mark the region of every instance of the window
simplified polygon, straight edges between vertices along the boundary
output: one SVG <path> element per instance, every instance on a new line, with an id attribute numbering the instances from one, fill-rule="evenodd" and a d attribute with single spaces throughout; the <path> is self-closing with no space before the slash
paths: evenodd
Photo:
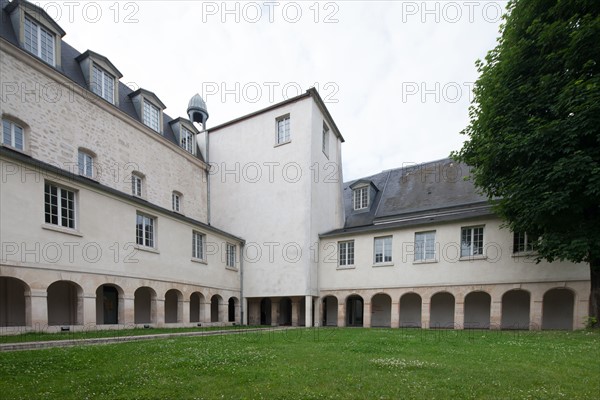
<path id="1" fill-rule="evenodd" d="M 205 235 L 198 232 L 194 231 L 192 241 L 192 257 L 197 259 L 204 260 L 205 258 Z"/>
<path id="2" fill-rule="evenodd" d="M 461 257 L 466 257 L 478 255 L 483 255 L 483 235 L 484 227 L 466 227 L 462 228 L 461 235 Z"/>
<path id="3" fill-rule="evenodd" d="M 160 132 L 159 124 L 160 122 L 160 110 L 155 106 L 146 100 L 144 100 L 143 105 L 143 123 L 154 130 Z"/>
<path id="4" fill-rule="evenodd" d="M 142 214 L 138 213 L 136 216 L 136 243 L 139 245 L 149 247 L 154 247 L 155 239 L 155 221 L 152 217 Z"/>
<path id="5" fill-rule="evenodd" d="M 228 243 L 226 245 L 226 266 L 235 268 L 236 262 L 236 246 L 232 244 Z"/>
<path id="6" fill-rule="evenodd" d="M 329 158 L 329 129 L 325 123 L 323 123 L 322 142 L 322 150 L 326 157 Z"/>
<path id="7" fill-rule="evenodd" d="M 513 253 L 528 252 L 533 251 L 533 243 L 537 241 L 537 239 L 533 239 L 529 237 L 526 233 L 518 232 L 514 232 L 513 241 Z"/>
<path id="8" fill-rule="evenodd" d="M 355 189 L 353 192 L 353 198 L 354 210 L 359 210 L 368 208 L 369 200 L 368 192 L 369 188 L 367 187 L 363 187 L 361 188 Z"/>
<path id="9" fill-rule="evenodd" d="M 92 178 L 93 176 L 93 156 L 88 153 L 84 151 L 80 150 L 78 154 L 78 162 L 79 174 L 87 177 Z"/>
<path id="10" fill-rule="evenodd" d="M 354 265 L 354 241 L 344 241 L 342 242 L 338 242 L 338 254 L 339 258 L 338 260 L 339 266 L 349 266 Z"/>
<path id="11" fill-rule="evenodd" d="M 374 258 L 375 264 L 392 262 L 392 236 L 388 236 L 386 237 L 380 237 L 374 239 L 374 246 L 375 250 Z"/>
<path id="12" fill-rule="evenodd" d="M 24 150 L 24 132 L 22 127 L 10 121 L 6 120 L 2 120 L 3 130 L 3 144 L 14 148 L 20 150 Z"/>
<path id="13" fill-rule="evenodd" d="M 140 176 L 134 173 L 131 178 L 132 186 L 132 193 L 133 195 L 138 197 L 142 197 L 143 182 L 143 178 Z"/>
<path id="14" fill-rule="evenodd" d="M 191 132 L 182 126 L 181 127 L 180 140 L 180 144 L 182 148 L 183 148 L 187 151 L 193 154 L 194 153 L 193 148 L 193 136 Z"/>
<path id="15" fill-rule="evenodd" d="M 56 225 L 67 228 L 75 229 L 75 192 L 49 183 L 45 183 L 45 222 L 49 224 Z"/>
<path id="16" fill-rule="evenodd" d="M 430 232 L 423 232 L 415 233 L 415 254 L 414 261 L 418 261 L 435 260 L 435 231 Z"/>
<path id="17" fill-rule="evenodd" d="M 180 194 L 177 192 L 173 192 L 172 195 L 172 210 L 176 212 L 180 212 L 181 208 L 181 194 Z"/>
<path id="18" fill-rule="evenodd" d="M 53 34 L 29 18 L 25 16 L 24 35 L 25 39 L 24 46 L 26 50 L 40 58 L 44 61 L 54 66 L 55 39 Z"/>
<path id="19" fill-rule="evenodd" d="M 281 144 L 286 143 L 290 141 L 290 115 L 285 115 L 287 116 L 280 117 L 276 120 L 277 122 L 277 144 Z"/>
<path id="20" fill-rule="evenodd" d="M 93 67 L 91 85 L 91 90 L 95 93 L 111 103 L 114 104 L 114 82 L 115 80 L 113 76 L 109 74 L 104 70 L 94 64 Z"/>

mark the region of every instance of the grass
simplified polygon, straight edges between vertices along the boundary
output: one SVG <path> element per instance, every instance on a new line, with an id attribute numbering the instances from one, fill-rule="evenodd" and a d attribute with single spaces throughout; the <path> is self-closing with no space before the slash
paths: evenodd
<path id="1" fill-rule="evenodd" d="M 441 399 L 454 398 L 477 399 L 556 399 L 592 399 L 600 393 L 600 335 L 599 331 L 555 332 L 447 331 L 333 328 L 281 331 L 241 332 L 236 335 L 227 335 L 181 338 L 92 346 L 0 353 L 0 391 L 3 399 L 304 399 Z"/>
<path id="2" fill-rule="evenodd" d="M 174 333 L 195 332 L 203 332 L 221 330 L 234 330 L 258 328 L 257 326 L 220 326 L 202 327 L 180 328 L 151 328 L 113 329 L 101 330 L 93 329 L 85 331 L 59 332 L 55 333 L 37 332 L 30 332 L 19 334 L 0 336 L 0 344 L 9 343 L 17 343 L 41 341 L 67 340 L 101 338 L 107 338 L 131 336 L 137 336 Z"/>

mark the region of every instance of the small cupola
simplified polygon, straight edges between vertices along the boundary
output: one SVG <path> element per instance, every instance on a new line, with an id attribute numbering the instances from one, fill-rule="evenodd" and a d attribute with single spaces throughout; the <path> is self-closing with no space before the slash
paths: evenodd
<path id="1" fill-rule="evenodd" d="M 206 122 L 209 117 L 205 101 L 199 94 L 195 94 L 189 102 L 187 112 L 189 120 L 193 122 L 197 122 L 202 124 L 203 129 L 207 128 L 206 127 Z"/>

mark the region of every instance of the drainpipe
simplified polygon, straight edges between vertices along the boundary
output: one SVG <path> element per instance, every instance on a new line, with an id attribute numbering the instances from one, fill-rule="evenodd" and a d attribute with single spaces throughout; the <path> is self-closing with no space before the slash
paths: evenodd
<path id="1" fill-rule="evenodd" d="M 211 225 L 211 198 L 210 171 L 211 167 L 210 163 L 209 150 L 210 146 L 209 145 L 209 131 L 205 128 L 206 140 L 206 158 L 207 168 L 206 172 L 207 176 L 207 221 L 208 225 Z"/>
<path id="2" fill-rule="evenodd" d="M 244 292 L 243 277 L 244 255 L 244 242 L 241 242 L 240 247 L 240 325 L 244 325 Z"/>

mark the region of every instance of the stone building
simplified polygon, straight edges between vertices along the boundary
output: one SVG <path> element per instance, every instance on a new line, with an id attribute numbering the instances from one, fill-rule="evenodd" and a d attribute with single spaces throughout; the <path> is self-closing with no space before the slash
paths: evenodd
<path id="1" fill-rule="evenodd" d="M 185 116 L 169 117 L 158 95 L 147 88 L 133 90 L 121 82 L 122 74 L 111 60 L 91 50 L 80 52 L 61 39 L 66 32 L 41 9 L 30 2 L 1 0 L 0 59 L 2 138 L 0 149 L 1 184 L 0 191 L 0 327 L 7 332 L 17 330 L 103 329 L 119 326 L 188 326 L 222 324 L 457 327 L 502 328 L 580 328 L 587 311 L 589 292 L 588 266 L 565 263 L 532 263 L 527 235 L 508 232 L 468 181 L 462 179 L 469 169 L 446 160 L 394 170 L 342 184 L 341 153 L 343 138 L 317 91 L 310 88 L 306 93 L 226 123 L 207 128 L 208 110 L 198 94 L 189 101 Z"/>

